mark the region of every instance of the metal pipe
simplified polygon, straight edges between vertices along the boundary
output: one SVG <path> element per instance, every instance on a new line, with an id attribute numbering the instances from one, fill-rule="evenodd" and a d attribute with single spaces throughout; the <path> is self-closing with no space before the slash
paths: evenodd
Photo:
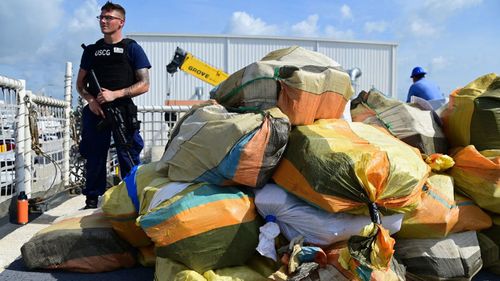
<path id="1" fill-rule="evenodd" d="M 33 95 L 31 91 L 26 91 L 25 97 L 22 104 L 25 108 L 25 113 L 24 117 L 26 126 L 24 128 L 24 133 L 25 137 L 24 142 L 24 157 L 25 165 L 24 169 L 25 173 L 25 191 L 28 196 L 28 198 L 31 197 L 32 189 L 32 181 L 34 172 L 34 168 L 32 162 L 32 143 L 31 132 L 29 122 L 29 115 L 28 106 L 31 106 L 31 98 Z"/>
<path id="2" fill-rule="evenodd" d="M 55 99 L 50 97 L 43 96 L 31 95 L 30 100 L 40 105 L 54 106 L 61 107 L 66 107 L 67 102 L 62 100 Z"/>
<path id="3" fill-rule="evenodd" d="M 12 89 L 17 90 L 21 90 L 25 88 L 25 81 L 23 80 L 19 80 L 8 78 L 9 77 L 0 76 L 0 87 Z"/>
<path id="4" fill-rule="evenodd" d="M 30 197 L 30 189 L 28 192 L 25 177 L 26 176 L 25 169 L 26 164 L 25 157 L 25 147 L 26 131 L 25 129 L 28 125 L 26 121 L 27 119 L 27 109 L 25 105 L 25 98 L 26 94 L 25 85 L 25 81 L 21 79 L 21 87 L 18 91 L 17 95 L 18 101 L 18 106 L 16 120 L 17 118 L 16 135 L 15 162 L 15 185 L 18 193 L 25 192 Z M 0 77 L 0 82 L 4 87 L 7 83 L 5 77 Z"/>
<path id="5" fill-rule="evenodd" d="M 63 148 L 63 176 L 63 183 L 64 187 L 69 187 L 70 162 L 69 160 L 70 156 L 70 146 L 71 148 L 70 140 L 71 142 L 70 133 L 71 107 L 72 99 L 72 65 L 71 61 L 66 63 L 65 84 L 65 102 L 64 115 L 65 123 L 64 121 Z"/>
<path id="6" fill-rule="evenodd" d="M 177 111 L 185 112 L 189 111 L 191 107 L 190 106 L 186 106 L 172 105 L 168 106 L 162 105 L 164 106 L 146 105 L 140 105 L 138 106 L 137 107 L 139 112 L 179 112 Z"/>

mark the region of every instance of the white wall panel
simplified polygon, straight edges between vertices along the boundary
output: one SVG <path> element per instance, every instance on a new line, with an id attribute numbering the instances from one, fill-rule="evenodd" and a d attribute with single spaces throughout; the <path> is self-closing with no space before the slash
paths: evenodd
<path id="1" fill-rule="evenodd" d="M 289 47 L 295 45 L 303 47 L 307 49 L 314 50 L 314 42 L 308 41 L 277 39 L 242 38 L 230 38 L 228 41 L 228 69 L 229 73 L 233 73 L 250 64 L 262 58 L 270 52 L 275 50 Z"/>
<path id="2" fill-rule="evenodd" d="M 129 34 L 128 36 L 138 42 L 144 49 L 152 64 L 150 92 L 136 98 L 136 103 L 140 105 L 163 105 L 167 99 L 180 100 L 208 99 L 212 86 L 190 75 L 180 71 L 171 76 L 166 71 L 166 66 L 172 58 L 176 48 L 178 46 L 214 67 L 220 68 L 228 73 L 232 73 L 261 58 L 271 51 L 296 45 L 325 54 L 340 63 L 347 70 L 354 67 L 359 67 L 363 73 L 356 84 L 356 92 L 374 87 L 391 96 L 395 95 L 396 84 L 395 67 L 395 52 L 397 45 L 392 43 L 360 42 L 336 41 L 328 40 L 293 38 L 229 36 L 187 35 L 141 34 Z M 196 97 L 195 92 L 197 87 L 202 88 L 203 97 Z"/>
<path id="3" fill-rule="evenodd" d="M 393 48 L 390 46 L 370 44 L 348 43 L 321 42 L 320 47 L 318 51 L 330 57 L 335 60 L 347 70 L 356 67 L 361 68 L 362 74 L 356 84 L 357 95 L 361 90 L 368 90 L 374 87 L 378 89 L 387 95 L 392 95 L 393 91 L 393 87 L 395 82 L 392 77 L 393 67 L 392 56 Z"/>

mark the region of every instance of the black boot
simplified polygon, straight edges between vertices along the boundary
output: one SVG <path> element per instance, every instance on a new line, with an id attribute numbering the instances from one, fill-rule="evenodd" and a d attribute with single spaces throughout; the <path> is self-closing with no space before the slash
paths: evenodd
<path id="1" fill-rule="evenodd" d="M 98 197 L 96 196 L 87 196 L 86 201 L 85 200 L 86 205 L 85 205 L 84 209 L 96 209 L 98 204 Z"/>

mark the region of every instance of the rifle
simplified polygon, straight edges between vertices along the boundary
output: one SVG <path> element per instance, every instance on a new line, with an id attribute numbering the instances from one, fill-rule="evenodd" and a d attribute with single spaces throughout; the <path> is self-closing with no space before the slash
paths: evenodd
<path id="1" fill-rule="evenodd" d="M 97 130 L 102 130 L 109 126 L 113 133 L 113 137 L 116 143 L 121 147 L 125 149 L 129 158 L 133 165 L 136 165 L 128 150 L 131 146 L 126 134 L 127 130 L 124 119 L 123 114 L 119 108 L 111 106 L 104 104 L 101 106 L 105 114 L 105 118 L 97 124 Z M 97 90 L 101 93 L 101 88 L 97 78 L 93 69 L 91 69 L 90 72 L 92 80 Z"/>

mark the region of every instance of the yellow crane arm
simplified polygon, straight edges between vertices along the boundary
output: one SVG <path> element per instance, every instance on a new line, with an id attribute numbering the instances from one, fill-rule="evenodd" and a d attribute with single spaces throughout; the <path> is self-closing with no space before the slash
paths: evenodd
<path id="1" fill-rule="evenodd" d="M 182 48 L 177 47 L 176 51 L 172 60 L 167 66 L 167 72 L 173 74 L 179 69 L 200 79 L 214 86 L 219 84 L 228 78 L 229 75 L 223 71 L 212 66 L 202 61 L 195 57 L 191 53 L 185 52 Z"/>

